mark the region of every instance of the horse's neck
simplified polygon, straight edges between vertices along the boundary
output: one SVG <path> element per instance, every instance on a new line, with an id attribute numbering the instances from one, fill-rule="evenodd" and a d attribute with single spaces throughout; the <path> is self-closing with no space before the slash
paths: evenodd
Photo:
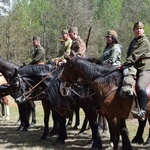
<path id="1" fill-rule="evenodd" d="M 12 71 L 16 68 L 19 68 L 19 66 L 15 64 L 4 59 L 0 58 L 0 65 L 3 69 L 7 69 L 6 70 L 11 72 Z"/>

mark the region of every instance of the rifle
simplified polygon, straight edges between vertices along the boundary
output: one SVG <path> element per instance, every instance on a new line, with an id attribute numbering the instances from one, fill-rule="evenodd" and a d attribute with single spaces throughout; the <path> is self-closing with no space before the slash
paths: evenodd
<path id="1" fill-rule="evenodd" d="M 88 33 L 88 35 L 86 41 L 86 49 L 88 45 L 88 44 L 91 31 L 92 27 L 90 27 Z"/>

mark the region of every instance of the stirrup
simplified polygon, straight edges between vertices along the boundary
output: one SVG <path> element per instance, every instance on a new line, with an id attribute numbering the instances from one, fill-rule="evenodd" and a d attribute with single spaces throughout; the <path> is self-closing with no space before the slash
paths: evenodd
<path id="1" fill-rule="evenodd" d="M 139 110 L 141 111 L 132 111 L 133 115 L 137 117 L 139 117 L 137 118 L 143 121 L 145 120 L 145 113 L 147 113 L 143 110 Z"/>

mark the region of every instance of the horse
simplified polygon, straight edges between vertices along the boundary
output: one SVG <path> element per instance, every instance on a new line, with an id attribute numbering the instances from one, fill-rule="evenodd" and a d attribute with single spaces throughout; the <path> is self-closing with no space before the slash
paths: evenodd
<path id="1" fill-rule="evenodd" d="M 45 105 L 50 108 L 52 108 L 51 107 L 59 113 L 65 120 L 61 120 L 59 126 L 60 127 L 59 132 L 59 136 L 56 141 L 56 143 L 60 143 L 64 144 L 67 137 L 65 122 L 66 124 L 66 118 L 69 118 L 72 113 L 74 105 L 79 105 L 84 111 L 89 121 L 90 126 L 92 131 L 92 135 L 93 141 L 92 148 L 94 148 L 100 150 L 102 149 L 101 142 L 100 133 L 99 135 L 97 120 L 96 122 L 97 116 L 96 109 L 98 101 L 98 100 L 96 96 L 95 94 L 86 98 L 79 97 L 77 98 L 78 99 L 67 96 L 62 96 L 61 93 L 60 89 L 61 85 L 61 82 L 59 77 L 63 67 L 59 67 L 54 70 L 46 69 L 46 65 L 28 65 L 26 66 L 21 68 L 15 71 L 16 72 L 12 75 L 11 82 L 11 86 L 13 86 L 15 91 L 13 91 L 13 95 L 16 101 L 21 102 L 26 100 L 28 95 L 25 93 L 29 93 L 30 92 L 26 91 L 30 89 L 26 81 L 27 79 L 30 83 L 32 82 L 33 87 L 36 87 L 41 89 L 48 97 L 47 101 L 49 102 L 49 105 Z M 97 101 L 93 101 L 93 99 L 97 99 Z M 47 115 L 48 117 L 48 112 Z"/>
<path id="2" fill-rule="evenodd" d="M 2 107 L 2 116 L 4 116 L 5 114 L 5 109 L 6 107 L 6 119 L 7 121 L 10 120 L 10 113 L 8 100 L 7 96 L 2 97 L 0 99 L 2 100 L 0 100 Z M 7 82 L 3 75 L 0 73 L 0 86 L 3 84 L 7 84 Z"/>
<path id="3" fill-rule="evenodd" d="M 33 97 L 29 97 L 33 99 L 29 101 L 26 101 L 22 103 L 17 103 L 19 110 L 19 111 L 21 122 L 20 126 L 16 129 L 20 131 L 27 131 L 29 126 L 29 117 L 32 109 L 34 108 L 34 113 L 35 111 L 35 107 L 31 107 L 34 106 L 34 102 L 33 100 L 42 98 L 40 97 L 35 96 L 37 95 L 33 95 Z M 0 64 L 0 69 L 3 73 L 5 77 L 8 81 L 10 85 L 10 81 L 11 83 L 10 79 L 11 75 L 15 70 L 15 69 L 19 69 L 19 67 L 13 63 L 7 60 L 0 58 L 1 66 Z M 45 126 L 43 134 L 41 138 L 45 140 L 49 132 L 48 131 L 48 125 L 47 125 L 49 120 L 49 116 L 46 116 L 47 112 L 46 111 L 50 112 L 49 111 L 51 110 L 47 110 L 47 101 L 45 100 L 43 100 L 42 103 L 44 110 L 45 117 L 44 115 L 44 117 Z M 52 111 L 52 115 L 54 123 L 52 130 L 52 132 L 55 132 L 55 135 L 58 131 L 58 113 Z M 12 86 L 8 86 L 6 89 L 4 85 L 3 91 L 3 93 L 1 89 L 0 96 L 2 92 L 3 94 L 8 93 L 13 96 L 12 94 L 13 88 Z M 31 125 L 33 121 L 37 121 L 33 118 L 35 118 L 35 115 L 32 116 L 32 120 Z M 48 120 L 46 119 L 48 118 Z M 33 114 L 33 111 L 32 113 Z"/>
<path id="4" fill-rule="evenodd" d="M 19 68 L 19 66 L 6 60 L 2 58 L 0 58 L 0 69 L 1 73 L 2 73 L 0 77 L 0 81 L 2 81 L 4 82 L 1 82 L 0 91 L 0 97 L 6 96 L 4 98 L 6 103 L 7 101 L 6 97 L 7 95 L 11 95 L 11 90 L 12 90 L 10 86 L 9 85 L 9 73 L 13 72 L 14 69 L 17 68 L 15 69 Z M 29 123 L 29 117 L 31 114 L 32 111 L 32 119 L 31 124 L 35 124 L 36 122 L 35 109 L 34 102 L 25 102 L 27 103 L 17 104 L 18 106 L 19 113 L 19 117 L 21 121 L 19 127 L 16 129 L 19 131 L 27 131 L 27 127 L 28 128 L 30 124 Z M 4 70 L 6 69 L 7 71 Z M 7 106 L 9 105 L 5 105 Z M 7 108 L 9 107 L 5 107 Z"/>
<path id="5" fill-rule="evenodd" d="M 89 61 L 83 58 L 74 58 L 70 59 L 68 58 L 63 70 L 61 78 L 62 82 L 67 82 L 71 84 L 72 84 L 76 83 L 78 78 L 81 78 L 90 84 L 93 90 L 95 91 L 99 98 L 99 107 L 100 109 L 106 117 L 109 123 L 111 130 L 111 134 L 113 142 L 114 148 L 116 150 L 118 149 L 119 137 L 120 134 L 122 138 L 122 149 L 124 150 L 128 150 L 132 149 L 132 148 L 128 135 L 128 133 L 125 121 L 128 117 L 133 103 L 133 99 L 132 97 L 128 98 L 121 97 L 119 94 L 123 78 L 122 71 L 115 67 L 106 65 L 104 64 L 97 64 Z M 150 104 L 148 100 L 147 106 L 147 110 L 146 117 L 150 117 L 150 111 L 149 113 Z"/>
<path id="6" fill-rule="evenodd" d="M 8 100 L 7 96 L 3 96 L 5 97 L 0 97 L 0 102 L 2 107 L 0 108 L 2 108 L 1 112 L 3 117 L 4 115 L 5 117 L 5 108 L 6 110 L 6 116 L 5 120 L 8 121 L 10 120 L 10 113 Z"/>

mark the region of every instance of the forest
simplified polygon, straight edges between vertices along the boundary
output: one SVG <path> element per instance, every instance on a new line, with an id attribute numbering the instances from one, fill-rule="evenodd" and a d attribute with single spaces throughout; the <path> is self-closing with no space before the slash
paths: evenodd
<path id="1" fill-rule="evenodd" d="M 142 21 L 145 26 L 145 35 L 150 39 L 150 0 L 12 0 L 1 0 L 0 11 L 0 49 L 1 57 L 20 65 L 24 62 L 28 64 L 31 60 L 33 49 L 32 41 L 32 37 L 36 35 L 41 37 L 41 45 L 45 48 L 46 52 L 46 59 L 48 60 L 54 58 L 58 55 L 60 44 L 59 40 L 61 37 L 61 31 L 66 28 L 68 29 L 72 26 L 77 26 L 79 30 L 79 35 L 86 43 L 88 33 L 91 26 L 91 31 L 88 44 L 86 57 L 100 57 L 101 53 L 105 46 L 105 36 L 108 30 L 112 29 L 117 31 L 119 37 L 119 41 L 123 48 L 122 57 L 122 61 L 124 61 L 126 56 L 126 52 L 130 42 L 134 37 L 132 29 L 133 25 L 136 21 Z"/>

